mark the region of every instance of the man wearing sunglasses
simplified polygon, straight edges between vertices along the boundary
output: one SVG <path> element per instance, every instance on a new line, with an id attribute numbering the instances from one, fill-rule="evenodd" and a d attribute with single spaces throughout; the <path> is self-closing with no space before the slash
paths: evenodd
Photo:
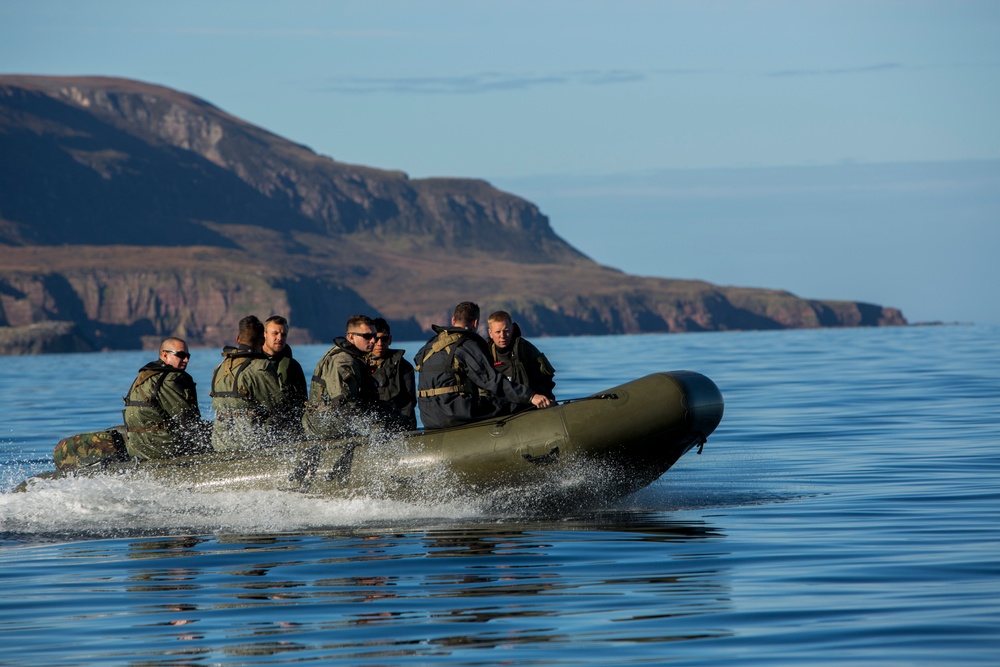
<path id="1" fill-rule="evenodd" d="M 208 444 L 208 423 L 201 420 L 195 382 L 186 370 L 190 355 L 186 341 L 171 336 L 162 341 L 159 350 L 159 359 L 142 366 L 125 399 L 124 419 L 126 428 L 126 447 L 130 456 L 141 459 L 162 458 L 204 451 Z"/>
<path id="2" fill-rule="evenodd" d="M 345 336 L 334 338 L 334 346 L 317 362 L 310 385 L 308 402 L 302 424 L 310 435 L 322 438 L 335 438 L 363 431 L 366 426 L 382 420 L 378 406 L 378 392 L 367 358 L 374 346 L 376 334 L 372 319 L 364 315 L 354 315 L 347 319 Z"/>
<path id="3" fill-rule="evenodd" d="M 415 375 L 413 366 L 404 358 L 405 350 L 391 349 L 392 338 L 390 326 L 384 318 L 377 318 L 373 321 L 376 333 L 374 346 L 369 356 L 369 360 L 382 404 L 390 416 L 391 425 L 403 430 L 413 430 L 417 429 L 416 412 Z"/>

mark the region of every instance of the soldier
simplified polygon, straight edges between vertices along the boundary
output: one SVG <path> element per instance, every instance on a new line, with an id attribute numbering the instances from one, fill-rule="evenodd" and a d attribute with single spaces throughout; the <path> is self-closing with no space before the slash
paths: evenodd
<path id="1" fill-rule="evenodd" d="M 186 371 L 190 355 L 186 341 L 171 336 L 162 341 L 159 350 L 159 358 L 143 366 L 124 399 L 125 407 L 123 413 L 126 430 L 125 444 L 129 455 L 141 459 L 155 459 L 203 451 L 207 445 L 207 424 L 201 420 L 195 382 Z"/>
<path id="2" fill-rule="evenodd" d="M 450 329 L 433 325 L 436 336 L 417 353 L 414 364 L 419 374 L 418 402 L 422 423 L 427 428 L 443 428 L 469 422 L 510 414 L 514 406 L 521 404 L 544 408 L 552 404 L 549 398 L 503 376 L 494 369 L 487 344 L 476 332 L 479 322 L 480 310 L 477 304 L 463 301 L 455 309 Z"/>
<path id="3" fill-rule="evenodd" d="M 354 315 L 347 319 L 345 336 L 334 338 L 334 345 L 317 363 L 310 385 L 309 398 L 303 421 L 307 434 L 321 438 L 336 438 L 355 432 L 365 424 L 380 423 L 378 391 L 367 358 L 373 347 L 376 333 L 371 319 L 364 315 Z"/>
<path id="4" fill-rule="evenodd" d="M 260 448 L 275 443 L 274 418 L 285 408 L 284 397 L 274 364 L 261 349 L 264 341 L 264 327 L 257 317 L 251 315 L 240 320 L 236 347 L 227 346 L 222 351 L 223 360 L 214 370 L 212 378 L 212 404 L 216 417 L 212 433 L 212 447 L 217 451 Z"/>
<path id="5" fill-rule="evenodd" d="M 395 425 L 404 430 L 413 430 L 417 427 L 416 414 L 415 374 L 413 366 L 404 358 L 405 351 L 391 349 L 392 338 L 389 324 L 384 318 L 376 318 L 373 322 L 376 333 L 375 343 L 368 358 L 373 370 L 373 377 L 378 388 L 379 397 L 391 419 L 391 425 Z"/>
<path id="6" fill-rule="evenodd" d="M 280 385 L 285 396 L 285 410 L 275 416 L 275 428 L 288 442 L 303 438 L 302 419 L 305 403 L 308 397 L 308 390 L 302 367 L 293 357 L 291 347 L 287 344 L 288 324 L 286 318 L 276 315 L 267 319 L 264 324 L 264 342 L 262 350 L 275 365 Z"/>
<path id="7" fill-rule="evenodd" d="M 536 392 L 546 395 L 551 401 L 555 401 L 553 390 L 555 385 L 554 376 L 555 371 L 545 356 L 535 346 L 520 335 L 520 330 L 513 323 L 510 314 L 505 311 L 496 311 L 488 317 L 488 327 L 491 355 L 495 368 L 509 379 L 528 386 Z"/>

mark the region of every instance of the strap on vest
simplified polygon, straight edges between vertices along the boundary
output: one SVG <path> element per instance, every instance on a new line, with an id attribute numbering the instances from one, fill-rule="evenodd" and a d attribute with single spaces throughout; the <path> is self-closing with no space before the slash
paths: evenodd
<path id="1" fill-rule="evenodd" d="M 214 391 L 216 384 L 218 372 L 222 369 L 222 363 L 213 371 L 212 385 L 213 391 L 210 392 L 210 397 L 231 398 L 235 398 L 242 399 L 246 401 L 250 400 L 248 395 L 242 392 L 237 390 L 239 377 L 242 373 L 249 365 L 249 359 L 244 359 L 232 374 L 233 391 L 222 391 L 218 392 Z"/>
<path id="2" fill-rule="evenodd" d="M 463 334 L 454 332 L 441 332 L 438 336 L 422 359 L 416 366 L 415 370 L 419 371 L 421 367 L 430 357 L 439 352 L 446 349 L 450 345 L 458 342 L 464 337 Z M 449 356 L 453 357 L 453 350 L 449 350 Z"/>
<path id="3" fill-rule="evenodd" d="M 143 383 L 151 376 L 156 373 L 160 373 L 160 375 L 153 384 L 148 401 L 141 401 L 131 400 L 127 397 L 123 397 L 124 403 L 126 407 L 149 407 L 158 409 L 163 412 L 161 407 L 156 400 L 163 384 L 169 371 L 151 370 L 146 371 L 147 375 L 144 379 L 140 374 L 129 393 L 130 397 L 135 388 Z"/>
<path id="4" fill-rule="evenodd" d="M 462 389 L 457 386 L 446 386 L 448 387 L 443 387 L 421 390 L 417 393 L 418 397 L 429 397 L 447 394 L 458 393 L 462 393 Z"/>

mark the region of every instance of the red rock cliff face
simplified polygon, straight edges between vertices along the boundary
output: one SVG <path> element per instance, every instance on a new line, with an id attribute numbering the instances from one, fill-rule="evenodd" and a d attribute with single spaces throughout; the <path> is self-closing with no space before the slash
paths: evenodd
<path id="1" fill-rule="evenodd" d="M 151 347 L 166 335 L 182 335 L 194 346 L 232 343 L 237 321 L 247 313 L 286 315 L 293 323 L 293 343 L 324 342 L 342 332 L 345 319 L 355 312 L 386 316 L 398 340 L 423 338 L 432 323 L 445 323 L 455 302 L 471 298 L 487 309 L 511 310 L 528 336 L 906 324 L 899 310 L 866 304 L 805 300 L 784 292 L 719 287 L 699 282 L 635 277 L 595 264 L 555 234 L 535 204 L 476 179 L 410 179 L 403 173 L 340 163 L 240 120 L 200 99 L 158 86 L 122 79 L 2 76 L 0 86 L 0 327 L 21 331 L 43 322 L 73 322 L 73 331 L 49 329 L 46 339 L 95 349 Z"/>
<path id="2" fill-rule="evenodd" d="M 282 285 L 278 281 L 257 277 L 233 276 L 206 271 L 126 270 L 105 269 L 43 274 L 14 274 L 0 277 L 0 326 L 23 327 L 44 321 L 64 321 L 77 323 L 77 333 L 95 349 L 131 349 L 156 347 L 165 335 L 178 335 L 194 346 L 220 346 L 233 343 L 239 319 L 251 312 L 263 318 L 276 313 L 300 313 L 294 332 L 297 344 L 325 342 L 340 331 L 351 314 L 372 311 L 372 307 L 353 291 L 336 284 L 319 281 L 308 281 Z M 421 335 L 416 323 L 404 320 L 393 323 L 402 334 Z"/>

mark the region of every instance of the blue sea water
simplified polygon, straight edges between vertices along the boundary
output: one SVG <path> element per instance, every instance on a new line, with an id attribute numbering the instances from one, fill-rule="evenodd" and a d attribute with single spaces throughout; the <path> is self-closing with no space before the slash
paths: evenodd
<path id="1" fill-rule="evenodd" d="M 657 370 L 690 369 L 715 379 L 726 399 L 726 417 L 700 456 L 692 451 L 652 486 L 609 507 L 579 508 L 567 516 L 534 506 L 502 513 L 454 500 L 408 504 L 373 499 L 322 500 L 289 493 L 192 493 L 110 479 L 62 480 L 13 494 L 17 482 L 48 467 L 52 446 L 62 437 L 119 423 L 122 394 L 150 352 L 0 358 L 0 637 L 3 663 L 38 665 L 270 665 L 300 663 L 367 665 L 996 665 L 1000 657 L 1000 329 L 984 326 L 923 327 L 536 339 L 557 369 L 558 398 L 582 396 Z M 207 383 L 218 352 L 197 349 L 190 365 L 208 411 Z M 295 348 L 304 367 L 311 368 L 325 347 Z"/>

